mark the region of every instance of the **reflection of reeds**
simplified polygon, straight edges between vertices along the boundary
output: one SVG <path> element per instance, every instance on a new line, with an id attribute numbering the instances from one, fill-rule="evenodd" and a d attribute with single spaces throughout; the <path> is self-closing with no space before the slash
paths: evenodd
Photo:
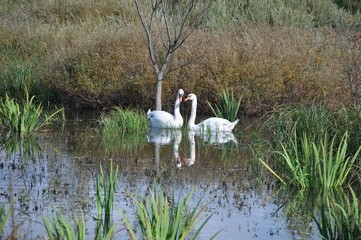
<path id="1" fill-rule="evenodd" d="M 201 215 L 207 206 L 200 207 L 201 199 L 197 202 L 195 207 L 191 210 L 190 201 L 192 197 L 193 191 L 189 192 L 187 196 L 180 198 L 178 202 L 175 202 L 174 192 L 172 198 L 168 198 L 165 191 L 156 185 L 152 191 L 150 188 L 148 196 L 131 196 L 137 207 L 137 215 L 141 233 L 142 239 L 189 239 L 196 239 L 200 232 L 212 215 L 208 216 L 199 226 L 198 224 L 201 219 Z M 136 230 L 131 225 L 129 221 L 121 211 L 121 213 L 126 223 L 131 239 L 137 239 L 135 234 Z M 196 226 L 200 227 L 195 230 Z"/>
<path id="2" fill-rule="evenodd" d="M 319 213 L 314 216 L 318 229 L 322 238 L 327 239 L 336 239 L 334 240 L 342 239 L 347 240 L 356 239 L 360 239 L 361 233 L 361 211 L 359 199 L 353 189 L 350 186 L 350 195 L 352 196 L 348 196 L 339 188 L 336 195 L 336 190 L 324 192 L 325 195 L 321 203 Z"/>
<path id="3" fill-rule="evenodd" d="M 0 143 L 3 143 L 4 149 L 7 155 L 16 154 L 18 154 L 26 159 L 36 156 L 39 152 L 40 147 L 36 139 L 33 135 L 31 135 L 26 138 L 22 138 L 17 135 L 10 135 L 0 138 Z"/>

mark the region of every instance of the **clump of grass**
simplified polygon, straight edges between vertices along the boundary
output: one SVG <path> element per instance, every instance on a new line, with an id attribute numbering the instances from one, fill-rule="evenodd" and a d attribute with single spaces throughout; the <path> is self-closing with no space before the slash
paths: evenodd
<path id="1" fill-rule="evenodd" d="M 342 136 L 339 134 L 348 130 L 348 154 L 353 155 L 357 150 L 361 144 L 361 123 L 360 119 L 361 115 L 361 108 L 357 106 L 344 107 L 337 111 L 326 108 L 325 104 L 322 103 L 318 105 L 314 103 L 310 104 L 311 105 L 299 104 L 278 107 L 272 112 L 269 118 L 265 121 L 264 126 L 273 134 L 272 141 L 276 149 L 280 149 L 279 143 L 286 145 L 293 142 L 294 136 L 294 131 L 297 136 L 301 136 L 305 133 L 309 139 L 315 142 L 318 142 L 323 139 L 325 134 L 328 134 L 330 139 L 335 137 L 335 144 L 340 144 Z"/>
<path id="2" fill-rule="evenodd" d="M 327 111 L 323 104 L 319 105 L 313 103 L 309 105 L 298 104 L 285 106 L 285 105 L 280 106 L 274 110 L 264 124 L 268 129 L 272 131 L 274 143 L 277 144 L 281 142 L 287 143 L 288 139 L 293 138 L 294 130 L 296 135 L 301 136 L 304 132 L 308 137 L 314 136 L 318 138 L 324 134 L 330 126 L 330 116 Z"/>
<path id="3" fill-rule="evenodd" d="M 121 136 L 123 137 L 128 134 L 137 134 L 142 133 L 147 131 L 148 127 L 148 123 L 145 114 L 137 110 L 133 110 L 125 109 L 119 107 L 115 107 L 113 111 L 109 115 L 102 116 L 101 121 L 101 125 L 103 134 L 107 137 L 116 137 Z"/>
<path id="4" fill-rule="evenodd" d="M 44 217 L 42 217 L 44 227 L 45 227 L 47 233 L 47 237 L 44 238 L 47 239 L 57 239 L 72 240 L 76 239 L 81 240 L 85 240 L 86 238 L 86 226 L 84 216 L 83 214 L 80 220 L 76 218 L 74 223 L 71 222 L 58 212 L 57 211 L 56 216 L 56 217 L 50 220 L 49 220 Z"/>
<path id="5" fill-rule="evenodd" d="M 190 201 L 194 190 L 188 193 L 185 197 L 181 197 L 177 203 L 175 200 L 174 192 L 172 198 L 168 198 L 165 191 L 159 187 L 154 186 L 154 190 L 150 189 L 148 196 L 131 196 L 137 207 L 137 214 L 139 225 L 141 232 L 142 239 L 196 239 L 200 232 L 212 215 L 206 218 L 201 224 L 198 229 L 195 229 L 201 219 L 201 215 L 207 206 L 200 207 L 201 199 L 197 202 L 196 206 L 192 209 L 190 205 Z M 124 215 L 121 211 L 121 213 L 126 223 L 131 239 L 137 239 L 135 234 L 136 230 L 131 225 L 128 219 Z M 214 235 L 215 237 L 219 232 Z"/>
<path id="6" fill-rule="evenodd" d="M 234 94 L 233 90 L 230 90 L 226 89 L 228 90 L 223 90 L 221 95 L 220 97 L 220 101 L 219 105 L 215 104 L 214 106 L 209 102 L 207 100 L 207 102 L 213 113 L 216 117 L 224 118 L 232 122 L 236 120 L 241 104 L 241 97 L 237 99 Z"/>
<path id="7" fill-rule="evenodd" d="M 345 133 L 337 146 L 335 142 L 336 136 L 330 140 L 326 132 L 323 136 L 323 139 L 316 142 L 312 141 L 305 132 L 301 137 L 294 130 L 294 137 L 287 145 L 281 142 L 280 144 L 282 150 L 276 152 L 280 157 L 279 159 L 286 167 L 285 175 L 289 181 L 283 179 L 273 170 L 266 164 L 262 162 L 272 173 L 284 183 L 287 183 L 299 186 L 303 189 L 306 188 L 321 188 L 328 189 L 332 187 L 343 187 L 349 175 L 352 170 L 360 152 L 361 146 L 359 148 L 353 156 L 347 156 L 348 132 Z M 301 139 L 299 144 L 299 137 Z"/>
<path id="8" fill-rule="evenodd" d="M 62 113 L 64 119 L 64 112 L 62 108 L 54 112 L 49 115 L 43 112 L 42 104 L 36 104 L 34 100 L 36 96 L 32 96 L 30 99 L 28 92 L 26 90 L 26 99 L 23 104 L 18 102 L 14 99 L 11 99 L 6 93 L 5 99 L 1 99 L 0 104 L 0 125 L 5 128 L 5 130 L 15 133 L 20 136 L 27 136 L 38 130 L 51 122 L 52 119 L 58 114 Z"/>
<path id="9" fill-rule="evenodd" d="M 101 235 L 100 233 L 102 225 L 103 227 L 103 236 L 109 236 L 113 234 L 114 226 L 112 226 L 111 218 L 113 210 L 114 198 L 115 194 L 116 184 L 118 173 L 118 166 L 114 169 L 113 165 L 113 161 L 111 161 L 109 169 L 109 173 L 107 174 L 107 178 L 105 177 L 104 172 L 102 166 L 100 168 L 100 174 L 97 179 L 96 186 L 96 201 L 98 213 L 97 236 L 99 239 Z"/>

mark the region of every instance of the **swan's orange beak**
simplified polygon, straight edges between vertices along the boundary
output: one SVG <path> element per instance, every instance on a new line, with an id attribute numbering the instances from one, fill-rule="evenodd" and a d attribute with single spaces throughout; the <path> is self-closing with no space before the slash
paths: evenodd
<path id="1" fill-rule="evenodd" d="M 185 100 L 186 101 L 190 100 L 189 96 L 187 96 Z"/>
<path id="2" fill-rule="evenodd" d="M 183 100 L 182 96 L 180 96 L 179 99 L 180 102 L 184 101 Z"/>

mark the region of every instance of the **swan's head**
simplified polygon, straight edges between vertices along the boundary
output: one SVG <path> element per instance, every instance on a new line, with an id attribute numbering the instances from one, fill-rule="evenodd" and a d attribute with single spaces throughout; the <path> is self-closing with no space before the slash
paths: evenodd
<path id="1" fill-rule="evenodd" d="M 197 99 L 195 94 L 191 93 L 190 93 L 185 100 L 186 101 L 191 100 L 192 101 L 196 99 Z"/>
<path id="2" fill-rule="evenodd" d="M 182 102 L 184 94 L 184 93 L 183 89 L 179 89 L 178 94 L 178 98 L 180 102 Z"/>

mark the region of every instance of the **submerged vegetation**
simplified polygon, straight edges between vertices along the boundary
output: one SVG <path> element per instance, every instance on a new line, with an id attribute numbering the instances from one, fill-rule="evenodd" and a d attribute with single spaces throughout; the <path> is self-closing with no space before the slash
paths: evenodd
<path id="1" fill-rule="evenodd" d="M 0 207 L 0 237 L 2 236 L 5 225 L 10 215 L 10 208 L 7 210 L 5 210 L 5 203 L 3 203 Z"/>

